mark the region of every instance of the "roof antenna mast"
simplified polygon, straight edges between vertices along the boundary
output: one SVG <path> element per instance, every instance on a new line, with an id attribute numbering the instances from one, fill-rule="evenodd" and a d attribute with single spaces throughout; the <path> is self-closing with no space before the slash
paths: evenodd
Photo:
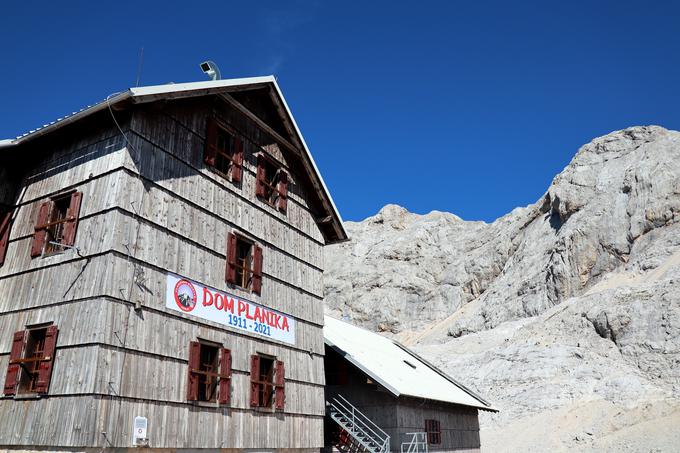
<path id="1" fill-rule="evenodd" d="M 136 78 L 135 87 L 138 87 L 140 82 L 142 67 L 143 63 L 144 49 L 143 45 L 140 49 L 140 51 L 138 63 L 137 74 Z"/>
<path id="2" fill-rule="evenodd" d="M 203 72 L 214 81 L 217 80 L 221 80 L 221 74 L 219 69 L 217 65 L 212 61 L 208 60 L 201 63 L 200 67 Z"/>

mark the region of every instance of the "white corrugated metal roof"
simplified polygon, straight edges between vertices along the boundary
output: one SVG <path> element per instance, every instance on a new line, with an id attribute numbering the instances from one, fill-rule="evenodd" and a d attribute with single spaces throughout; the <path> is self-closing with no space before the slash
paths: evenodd
<path id="1" fill-rule="evenodd" d="M 475 407 L 483 410 L 496 411 L 488 402 L 405 347 L 388 338 L 331 317 L 325 316 L 324 336 L 326 344 L 340 352 L 349 361 L 397 397 L 401 395 Z"/>
<path id="2" fill-rule="evenodd" d="M 342 219 L 332 197 L 290 110 L 277 82 L 275 76 L 267 76 L 183 83 L 173 83 L 161 85 L 131 88 L 123 92 L 112 94 L 103 101 L 80 110 L 13 139 L 0 140 L 0 149 L 12 147 L 47 133 L 120 102 L 129 99 L 134 103 L 152 102 L 156 100 L 168 98 L 189 97 L 208 95 L 226 91 L 231 87 L 245 86 L 270 85 L 274 88 L 299 139 L 304 149 L 305 154 L 317 177 L 326 198 L 339 224 L 341 234 L 346 240 L 348 236 L 345 230 Z"/>

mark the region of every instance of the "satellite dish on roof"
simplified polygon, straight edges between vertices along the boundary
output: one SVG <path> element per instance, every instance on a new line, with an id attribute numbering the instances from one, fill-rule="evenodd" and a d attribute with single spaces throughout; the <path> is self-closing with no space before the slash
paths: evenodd
<path id="1" fill-rule="evenodd" d="M 201 63 L 200 66 L 201 70 L 213 80 L 221 80 L 221 74 L 219 69 L 217 65 L 212 61 L 208 60 Z"/>

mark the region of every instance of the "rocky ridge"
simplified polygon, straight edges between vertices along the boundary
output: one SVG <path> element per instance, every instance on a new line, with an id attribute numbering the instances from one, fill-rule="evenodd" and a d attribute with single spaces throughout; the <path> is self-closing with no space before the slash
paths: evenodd
<path id="1" fill-rule="evenodd" d="M 327 248 L 326 309 L 332 315 L 346 314 L 357 324 L 396 336 L 496 403 L 502 412 L 483 418 L 483 445 L 493 451 L 564 449 L 639 451 L 657 442 L 662 452 L 669 442 L 680 442 L 680 433 L 654 433 L 644 444 L 640 426 L 667 427 L 680 420 L 680 184 L 680 133 L 654 126 L 630 128 L 603 136 L 582 147 L 568 166 L 555 178 L 545 195 L 533 205 L 516 209 L 492 223 L 464 221 L 455 215 L 436 211 L 420 216 L 394 205 L 385 206 L 378 214 L 358 223 L 346 223 L 352 241 Z M 507 443 L 506 433 L 526 430 L 526 441 Z M 587 413 L 601 413 L 602 419 L 588 419 Z"/>

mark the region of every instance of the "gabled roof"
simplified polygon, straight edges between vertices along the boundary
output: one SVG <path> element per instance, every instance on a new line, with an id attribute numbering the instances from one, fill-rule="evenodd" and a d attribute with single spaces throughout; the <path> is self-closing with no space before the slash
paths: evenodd
<path id="1" fill-rule="evenodd" d="M 274 76 L 257 77 L 172 84 L 131 88 L 123 92 L 113 94 L 97 104 L 87 107 L 13 139 L 0 140 L 0 150 L 18 146 L 100 111 L 125 102 L 136 104 L 146 103 L 164 99 L 175 99 L 219 94 L 270 87 L 272 91 L 272 97 L 285 125 L 289 128 L 290 135 L 303 151 L 302 161 L 322 204 L 327 212 L 323 219 L 317 219 L 318 222 L 330 223 L 334 232 L 333 237 L 325 237 L 328 243 L 341 242 L 348 239 L 341 217 L 280 89 Z"/>
<path id="2" fill-rule="evenodd" d="M 324 335 L 325 343 L 334 349 L 347 360 L 396 397 L 406 396 L 474 407 L 483 410 L 496 412 L 497 410 L 481 397 L 434 366 L 404 346 L 388 338 L 325 315 Z"/>

